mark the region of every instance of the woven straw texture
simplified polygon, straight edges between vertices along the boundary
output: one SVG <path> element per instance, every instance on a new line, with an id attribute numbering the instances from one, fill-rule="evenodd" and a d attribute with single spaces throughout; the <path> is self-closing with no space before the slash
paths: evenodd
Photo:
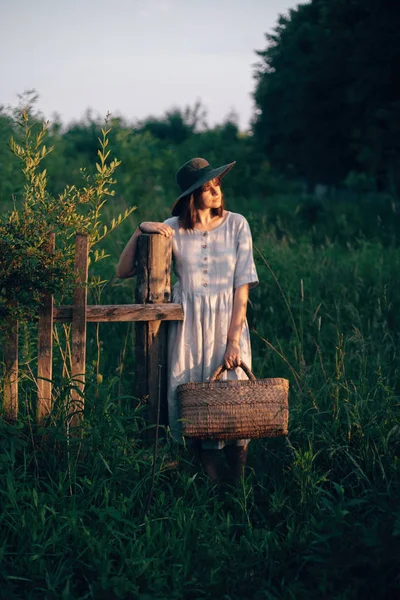
<path id="1" fill-rule="evenodd" d="M 250 380 L 237 380 L 217 381 L 225 369 L 222 365 L 217 369 L 208 382 L 182 384 L 176 389 L 180 406 L 180 415 L 183 435 L 198 439 L 219 439 L 223 440 L 282 436 L 288 434 L 288 399 L 289 383 L 287 379 L 281 378 L 256 379 L 245 364 L 241 362 L 241 366 L 248 376 Z"/>

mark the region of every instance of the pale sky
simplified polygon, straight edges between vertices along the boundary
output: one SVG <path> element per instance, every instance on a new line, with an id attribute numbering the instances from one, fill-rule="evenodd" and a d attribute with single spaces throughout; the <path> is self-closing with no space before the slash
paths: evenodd
<path id="1" fill-rule="evenodd" d="M 252 92 L 254 88 L 253 65 L 258 60 L 254 50 L 266 48 L 265 32 L 271 32 L 280 14 L 284 14 L 300 2 L 291 0 L 0 0 L 0 105 L 18 105 L 17 94 L 34 87 L 40 95 L 38 106 L 45 118 L 51 119 L 54 112 L 59 113 L 64 123 L 82 117 L 86 109 L 90 108 L 102 117 L 109 111 L 133 121 L 150 115 L 161 116 L 168 108 L 192 106 L 199 98 L 207 110 L 209 124 L 221 123 L 231 110 L 238 112 L 240 129 L 247 129 L 253 111 Z"/>

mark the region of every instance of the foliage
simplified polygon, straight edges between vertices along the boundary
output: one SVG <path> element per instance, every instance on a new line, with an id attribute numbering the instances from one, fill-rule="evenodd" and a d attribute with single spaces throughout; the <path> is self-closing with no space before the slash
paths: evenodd
<path id="1" fill-rule="evenodd" d="M 20 355 L 21 382 L 19 422 L 10 425 L 0 420 L 0 577 L 4 598 L 200 598 L 305 599 L 326 597 L 337 599 L 397 597 L 400 587 L 398 575 L 400 519 L 397 499 L 400 492 L 399 335 L 399 206 L 393 195 L 366 192 L 371 182 L 356 171 L 347 178 L 348 191 L 320 198 L 301 194 L 298 185 L 281 178 L 263 152 L 255 149 L 251 135 L 240 134 L 233 117 L 213 129 L 198 129 L 181 141 L 170 131 L 168 141 L 142 126 L 141 131 L 120 120 L 113 120 L 111 133 L 88 115 L 85 122 L 63 130 L 57 123 L 46 126 L 46 136 L 56 148 L 42 159 L 35 144 L 43 129 L 32 125 L 29 145 L 17 141 L 27 173 L 26 193 L 39 219 L 14 209 L 1 226 L 11 228 L 11 214 L 17 220 L 8 243 L 15 248 L 9 259 L 22 255 L 14 270 L 21 278 L 30 246 L 17 246 L 16 236 L 22 223 L 33 240 L 35 222 L 43 233 L 34 249 L 35 262 L 24 282 L 32 281 L 38 297 L 57 275 L 39 243 L 62 221 L 66 232 L 63 253 L 78 228 L 88 231 L 92 246 L 103 244 L 92 253 L 92 286 L 89 292 L 99 304 L 124 304 L 132 302 L 132 280 L 115 281 L 115 266 L 135 224 L 128 204 L 137 200 L 139 220 L 165 219 L 176 194 L 174 171 L 190 156 L 203 155 L 216 164 L 239 160 L 224 183 L 227 208 L 245 214 L 252 228 L 260 285 L 251 292 L 248 317 L 252 332 L 253 370 L 257 376 L 282 376 L 290 379 L 290 422 L 288 439 L 255 440 L 250 446 L 250 471 L 239 487 L 219 493 L 206 480 L 186 449 L 177 448 L 167 433 L 156 459 L 155 488 L 149 514 L 144 516 L 151 483 L 152 451 L 143 440 L 143 405 L 135 396 L 133 326 L 125 323 L 105 323 L 87 330 L 87 367 L 85 393 L 85 417 L 80 436 L 67 437 L 66 424 L 71 386 L 65 354 L 53 356 L 53 409 L 45 430 L 34 423 L 37 328 L 21 320 Z M 122 159 L 117 183 L 107 169 L 108 138 Z M 54 333 L 60 352 L 69 334 L 57 324 Z M 91 167 L 95 136 L 101 136 L 98 167 Z M 0 188 L 7 194 L 14 189 L 19 202 L 18 180 Z M 112 188 L 116 192 L 112 203 L 104 203 Z M 82 188 L 80 166 L 86 166 Z M 67 206 L 75 207 L 69 222 Z M 6 123 L 17 132 L 13 118 Z M 119 225 L 118 235 L 107 235 Z M 105 231 L 103 221 L 112 223 Z"/>
<path id="2" fill-rule="evenodd" d="M 37 306 L 45 294 L 67 295 L 73 284 L 74 234 L 78 232 L 88 234 L 90 250 L 100 242 L 131 214 L 134 208 L 127 209 L 124 213 L 113 219 L 109 227 L 102 222 L 101 210 L 109 197 L 116 193 L 110 188 L 115 182 L 113 175 L 120 162 L 116 160 L 107 163 L 110 152 L 107 148 L 109 130 L 103 128 L 98 153 L 99 161 L 96 165 L 97 173 L 92 177 L 83 170 L 84 186 L 68 185 L 58 197 L 51 196 L 47 190 L 47 169 L 40 170 L 41 163 L 53 148 L 47 148 L 44 144 L 48 123 L 30 122 L 28 109 L 22 112 L 22 125 L 24 129 L 24 146 L 11 138 L 11 148 L 15 156 L 20 159 L 25 182 L 22 206 L 0 216 L 0 305 L 3 310 L 3 316 L 32 317 L 36 314 Z M 52 232 L 56 234 L 57 246 L 54 252 L 49 251 L 49 237 Z M 95 263 L 105 257 L 104 251 L 100 252 L 96 249 L 94 256 Z"/>
<path id="3" fill-rule="evenodd" d="M 6 199 L 10 199 L 18 195 L 23 187 L 23 177 L 17 161 L 15 161 L 11 151 L 9 143 L 10 139 L 18 133 L 18 128 L 15 119 L 5 111 L 3 107 L 0 107 L 0 170 L 1 174 L 0 181 L 0 202 Z"/>
<path id="4" fill-rule="evenodd" d="M 45 432 L 26 418 L 13 425 L 0 423 L 0 478 L 4 483 L 1 496 L 0 533 L 2 589 L 5 597 L 124 598 L 223 598 L 239 599 L 318 598 L 389 598 L 398 596 L 400 459 L 400 419 L 398 397 L 400 386 L 398 323 L 400 297 L 396 274 L 400 266 L 399 250 L 366 241 L 353 248 L 329 242 L 315 247 L 310 239 L 299 242 L 276 237 L 275 231 L 254 210 L 249 216 L 253 229 L 260 286 L 251 292 L 254 370 L 257 376 L 285 376 L 291 380 L 289 438 L 256 440 L 250 443 L 249 472 L 242 484 L 220 493 L 208 483 L 187 449 L 177 448 L 167 435 L 156 458 L 156 481 L 149 515 L 144 515 L 151 483 L 152 451 L 142 438 L 144 412 L 134 396 L 131 369 L 119 369 L 127 324 L 101 324 L 103 381 L 99 382 L 90 371 L 85 394 L 85 420 L 81 436 L 69 439 L 65 436 L 63 402 L 69 386 L 62 387 L 50 422 Z M 129 302 L 130 281 L 104 290 L 104 303 Z M 88 363 L 95 354 L 88 335 Z M 105 241 L 113 262 L 112 236 Z M 129 334 L 127 356 L 133 351 Z M 120 377 L 124 380 L 123 391 L 118 391 Z"/>
<path id="5" fill-rule="evenodd" d="M 193 107 L 188 106 L 183 110 L 177 107 L 166 111 L 165 115 L 161 118 L 149 117 L 139 124 L 138 131 L 140 133 L 148 132 L 155 138 L 169 144 L 179 145 L 193 136 L 193 134 L 206 127 L 206 111 L 202 106 L 200 101 L 197 101 Z"/>
<path id="6" fill-rule="evenodd" d="M 361 0 L 313 0 L 289 11 L 288 16 L 281 16 L 273 33 L 267 36 L 268 44 L 266 49 L 258 52 L 260 59 L 256 74 L 257 84 L 254 96 L 258 110 L 254 125 L 257 146 L 280 170 L 292 166 L 296 173 L 304 176 L 310 185 L 320 182 L 339 185 L 350 171 L 362 171 L 373 177 L 378 190 L 394 191 L 398 187 L 399 157 L 400 107 L 398 98 L 399 74 L 396 65 L 400 58 L 400 45 L 398 33 L 400 17 L 397 5 L 391 1 Z"/>

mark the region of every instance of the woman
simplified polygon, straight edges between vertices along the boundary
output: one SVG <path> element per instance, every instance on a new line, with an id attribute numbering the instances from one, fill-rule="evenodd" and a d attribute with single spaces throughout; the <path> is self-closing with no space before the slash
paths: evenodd
<path id="1" fill-rule="evenodd" d="M 177 385 L 191 381 L 197 382 L 207 380 L 216 368 L 223 362 L 228 370 L 223 374 L 222 379 L 246 379 L 246 375 L 238 366 L 242 359 L 251 369 L 251 347 L 246 315 L 249 288 L 254 287 L 258 282 L 252 251 L 252 240 L 249 225 L 242 215 L 225 210 L 221 181 L 235 163 L 213 169 L 204 158 L 194 158 L 183 165 L 179 170 L 176 177 L 181 193 L 172 207 L 172 217 L 162 223 L 146 222 L 140 225 L 122 253 L 117 268 L 117 277 L 130 277 L 136 272 L 134 268 L 137 240 L 140 233 L 158 233 L 172 238 L 174 270 L 178 279 L 173 289 L 173 302 L 182 304 L 184 311 L 184 321 L 169 323 L 168 344 L 169 378 L 168 391 L 169 424 L 174 438 L 182 443 L 176 392 Z M 246 463 L 249 440 L 206 440 L 201 442 L 200 457 L 203 465 L 211 480 L 217 481 L 221 478 L 219 460 L 220 450 L 223 448 L 234 479 L 240 478 Z"/>

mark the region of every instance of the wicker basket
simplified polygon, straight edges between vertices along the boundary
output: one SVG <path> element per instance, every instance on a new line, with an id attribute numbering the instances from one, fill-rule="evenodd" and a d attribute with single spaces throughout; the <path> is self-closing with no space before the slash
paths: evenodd
<path id="1" fill-rule="evenodd" d="M 288 397 L 289 383 L 287 379 L 277 378 L 257 379 L 246 365 L 242 361 L 240 365 L 248 377 L 248 380 L 229 380 L 219 381 L 220 376 L 227 369 L 221 364 L 207 382 L 180 384 L 177 389 L 177 395 L 180 407 L 180 416 L 183 435 L 197 439 L 223 439 L 223 440 L 282 436 L 288 434 Z"/>

